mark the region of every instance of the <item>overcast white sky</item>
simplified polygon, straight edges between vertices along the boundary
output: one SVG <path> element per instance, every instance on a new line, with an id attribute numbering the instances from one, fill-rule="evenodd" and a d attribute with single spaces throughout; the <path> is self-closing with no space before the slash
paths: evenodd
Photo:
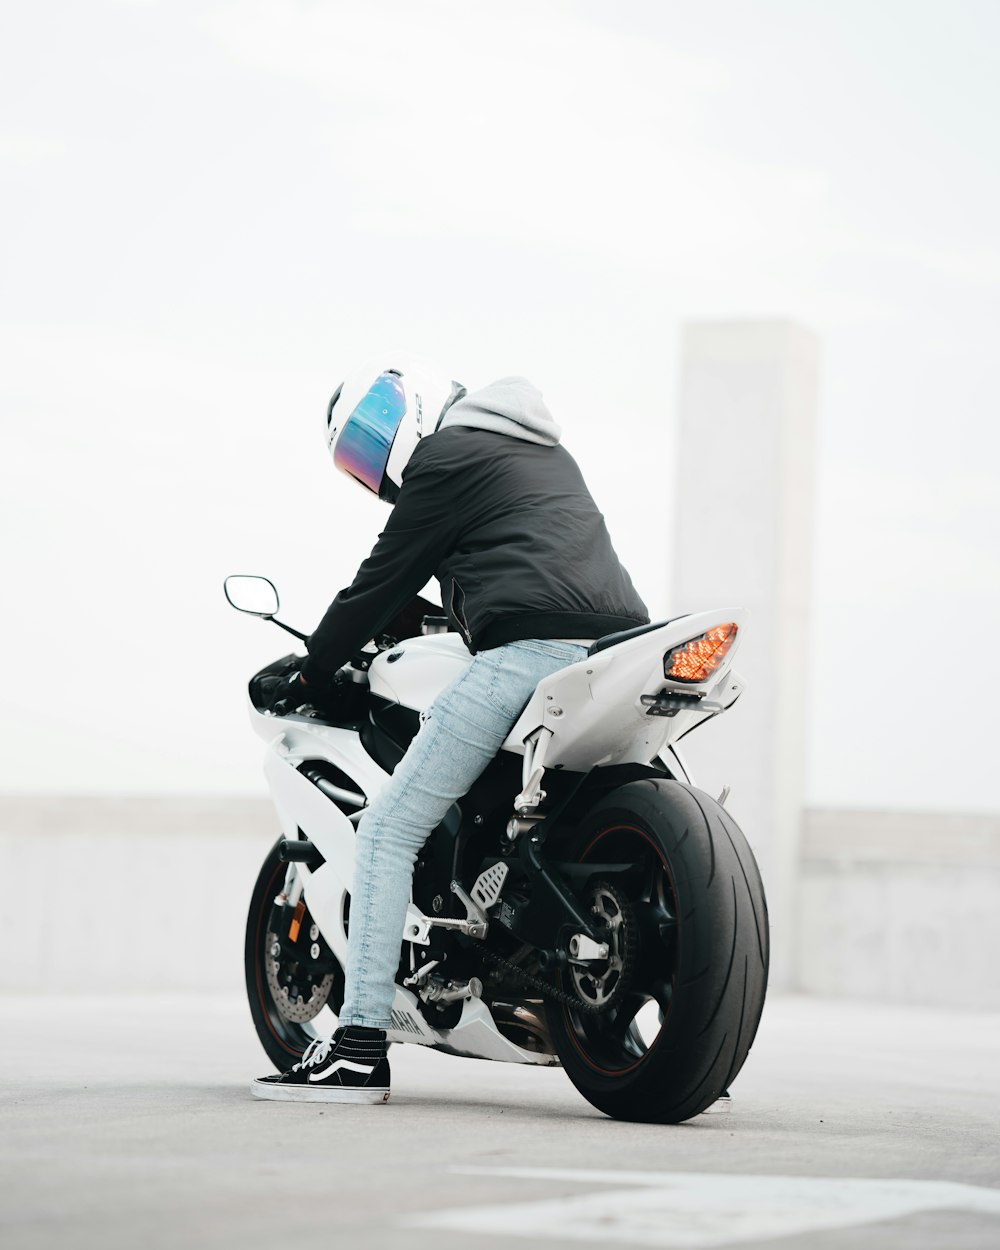
<path id="1" fill-rule="evenodd" d="M 157 2 L 41 2 L 4 8 L 0 33 L 0 292 L 6 602 L 0 786 L 7 790 L 260 790 L 258 749 L 245 725 L 241 689 L 252 670 L 285 648 L 278 633 L 226 609 L 219 586 L 226 571 L 266 571 L 281 585 L 287 618 L 308 630 L 369 549 L 385 513 L 332 471 L 319 432 L 327 398 L 344 369 L 387 343 L 436 356 L 472 386 L 517 371 L 540 385 L 607 516 L 621 553 L 654 611 L 669 611 L 672 447 L 680 325 L 697 318 L 790 317 L 818 332 L 823 349 L 808 800 L 823 804 L 999 809 L 993 653 L 1000 626 L 999 380 L 1000 7 L 991 2 L 522 3 Z M 636 504 L 635 481 L 654 467 L 666 486 L 662 503 Z"/>

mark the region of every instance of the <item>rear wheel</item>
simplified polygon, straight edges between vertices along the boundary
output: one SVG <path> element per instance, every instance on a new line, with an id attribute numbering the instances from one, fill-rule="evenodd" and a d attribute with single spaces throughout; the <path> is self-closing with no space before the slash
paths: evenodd
<path id="1" fill-rule="evenodd" d="M 256 1032 L 271 1061 L 282 1071 L 294 1065 L 314 1038 L 331 1036 L 344 999 L 344 972 L 314 923 L 304 901 L 297 910 L 287 906 L 275 909 L 274 900 L 283 889 L 289 865 L 278 857 L 280 838 L 264 861 L 253 891 L 247 922 L 245 945 L 245 975 L 249 1005 Z"/>
<path id="2" fill-rule="evenodd" d="M 634 864 L 636 869 L 616 882 L 595 881 L 587 901 L 599 925 L 606 930 L 610 957 L 583 974 L 575 967 L 563 975 L 562 985 L 591 1009 L 551 1003 L 548 1012 L 554 1046 L 571 1081 L 594 1106 L 618 1119 L 676 1124 L 697 1114 L 717 1099 L 739 1073 L 757 1031 L 766 989 L 769 948 L 766 904 L 756 861 L 740 830 L 727 812 L 706 794 L 679 782 L 651 779 L 625 785 L 598 803 L 581 826 L 575 846 L 578 862 Z"/>

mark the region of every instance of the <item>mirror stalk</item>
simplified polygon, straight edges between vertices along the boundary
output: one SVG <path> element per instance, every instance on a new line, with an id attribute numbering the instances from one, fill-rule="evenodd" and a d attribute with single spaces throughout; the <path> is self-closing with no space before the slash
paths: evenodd
<path id="1" fill-rule="evenodd" d="M 268 616 L 263 618 L 270 621 L 301 641 L 307 642 L 309 636 L 280 621 L 275 616 Z"/>

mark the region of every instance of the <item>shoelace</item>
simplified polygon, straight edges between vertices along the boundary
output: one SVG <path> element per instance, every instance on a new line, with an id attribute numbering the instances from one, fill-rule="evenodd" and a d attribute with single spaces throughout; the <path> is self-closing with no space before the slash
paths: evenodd
<path id="1" fill-rule="evenodd" d="M 309 1044 L 300 1061 L 293 1066 L 293 1071 L 320 1064 L 325 1061 L 333 1043 L 332 1037 L 325 1039 L 316 1039 Z"/>

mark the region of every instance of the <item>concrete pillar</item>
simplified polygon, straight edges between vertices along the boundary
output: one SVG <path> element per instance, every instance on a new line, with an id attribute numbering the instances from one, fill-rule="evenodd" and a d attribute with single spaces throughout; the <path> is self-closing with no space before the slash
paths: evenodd
<path id="1" fill-rule="evenodd" d="M 750 612 L 735 667 L 748 685 L 738 704 L 680 745 L 699 785 L 716 795 L 724 783 L 733 786 L 727 806 L 744 830 L 761 863 L 771 916 L 773 986 L 788 989 L 792 977 L 797 864 L 804 798 L 807 664 L 819 343 L 805 328 L 785 321 L 700 322 L 685 327 L 682 346 L 672 614 L 722 606 L 745 606 Z"/>

